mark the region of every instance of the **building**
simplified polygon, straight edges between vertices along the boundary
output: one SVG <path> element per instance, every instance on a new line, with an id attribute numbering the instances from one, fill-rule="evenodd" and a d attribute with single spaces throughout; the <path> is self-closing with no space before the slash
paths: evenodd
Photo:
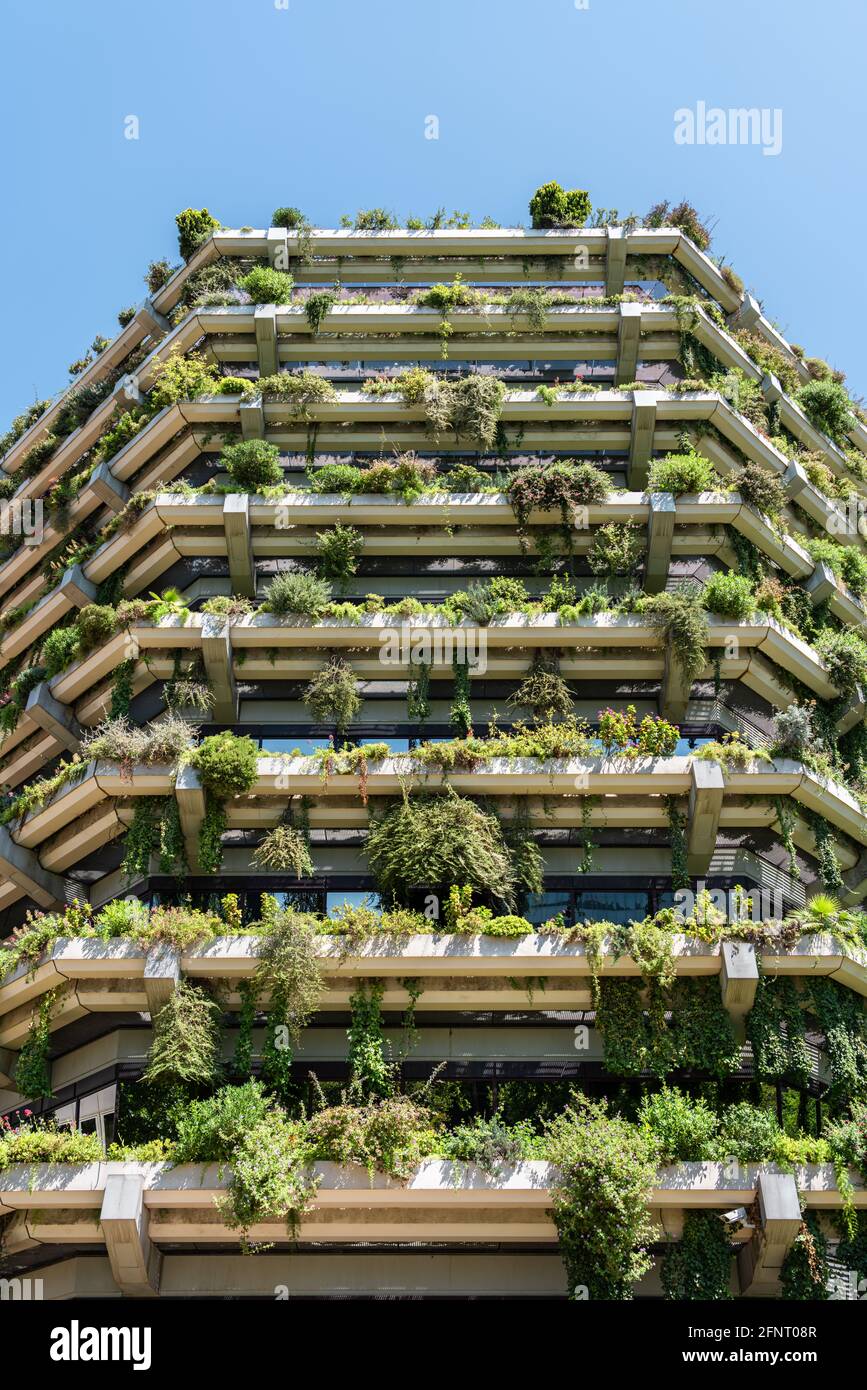
<path id="1" fill-rule="evenodd" d="M 6 676 L 0 775 L 7 788 L 0 847 L 0 1110 L 16 1128 L 25 1110 L 60 1127 L 59 1167 L 25 1165 L 21 1137 L 0 1172 L 0 1218 L 9 1277 L 43 1281 L 45 1297 L 138 1295 L 583 1296 L 585 1265 L 561 1259 L 551 1201 L 574 1203 L 543 1146 L 515 1136 L 564 1107 L 572 1085 L 596 1099 L 657 1094 L 663 1077 L 690 1095 L 712 1079 L 719 1105 L 751 1104 L 789 1129 L 760 1152 L 725 1150 L 723 1109 L 714 1159 L 661 1162 L 647 1188 L 641 1297 L 677 1286 L 670 1254 L 702 1213 L 728 1249 L 732 1291 L 771 1294 L 808 1241 L 857 1289 L 840 1234 L 841 1193 L 822 1121 L 844 1119 L 867 1085 L 864 749 L 867 428 L 828 369 L 786 342 L 730 270 L 720 269 L 679 226 L 317 230 L 291 216 L 269 230 L 225 230 L 202 213 L 181 215 L 187 261 L 163 281 L 63 394 L 6 436 L 0 661 Z M 187 1025 L 220 1050 L 225 1083 L 261 1075 L 296 1111 L 350 1084 L 370 1112 L 388 1091 L 428 1080 L 450 1139 L 380 1173 L 317 1159 L 318 1191 L 298 1198 L 294 1232 L 280 1209 L 242 1218 L 225 1170 L 169 1165 L 150 1141 L 175 1137 L 177 1092 L 141 1079 L 161 1046 L 161 1074 L 192 1098 L 210 1090 L 190 1062 Z M 269 955 L 252 923 L 295 923 L 323 977 L 318 995 L 301 995 L 299 958 Z M 852 1169 L 857 1222 L 867 1207 L 864 1179 Z M 345 1153 L 321 1124 L 321 1153 Z M 251 1259 L 244 1239 L 273 1246 Z"/>

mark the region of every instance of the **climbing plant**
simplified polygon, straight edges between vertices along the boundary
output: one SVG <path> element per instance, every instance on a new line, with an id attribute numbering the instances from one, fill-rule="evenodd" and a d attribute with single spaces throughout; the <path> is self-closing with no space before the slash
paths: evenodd
<path id="1" fill-rule="evenodd" d="M 760 974 L 755 1000 L 747 1020 L 747 1036 L 752 1045 L 757 1076 L 770 1079 L 791 1078 L 794 1083 L 805 1086 L 811 1075 L 811 1066 L 805 1040 L 805 1023 L 800 996 L 793 980 L 785 977 L 772 977 Z"/>
<path id="2" fill-rule="evenodd" d="M 783 1299 L 802 1301 L 826 1301 L 829 1296 L 828 1286 L 830 1274 L 828 1259 L 828 1244 L 814 1213 L 806 1212 L 801 1227 L 783 1261 L 780 1277 Z"/>
<path id="3" fill-rule="evenodd" d="M 51 1020 L 58 994 L 56 988 L 42 996 L 31 1020 L 27 1037 L 20 1051 L 15 1071 L 15 1088 L 28 1100 L 51 1097 L 52 1093 L 51 1066 L 49 1059 Z"/>
<path id="4" fill-rule="evenodd" d="M 215 1000 L 200 986 L 181 979 L 172 992 L 168 1000 L 153 1018 L 153 1034 L 144 1080 L 150 1083 L 177 1081 L 206 1086 L 214 1085 L 220 1070 L 220 1029 L 221 1011 Z"/>
<path id="5" fill-rule="evenodd" d="M 382 1032 L 381 1007 L 384 985 L 380 980 L 360 982 L 350 999 L 352 1020 L 348 1033 L 349 1050 L 348 1055 L 351 1082 L 361 1096 L 368 1098 L 374 1096 L 383 1097 L 391 1093 L 393 1086 L 393 1068 L 387 1060 Z"/>
<path id="6" fill-rule="evenodd" d="M 671 885 L 673 890 L 689 888 L 691 880 L 687 870 L 687 840 L 686 831 L 687 819 L 676 798 L 672 796 L 666 796 L 665 803 L 669 826 L 671 854 Z"/>
<path id="7" fill-rule="evenodd" d="M 714 1211 L 687 1211 L 684 1216 L 683 1232 L 680 1240 L 670 1242 L 664 1254 L 661 1270 L 661 1280 L 665 1298 L 669 1300 L 729 1300 L 732 1296 L 729 1287 L 732 1259 L 732 1251 L 722 1214 Z"/>

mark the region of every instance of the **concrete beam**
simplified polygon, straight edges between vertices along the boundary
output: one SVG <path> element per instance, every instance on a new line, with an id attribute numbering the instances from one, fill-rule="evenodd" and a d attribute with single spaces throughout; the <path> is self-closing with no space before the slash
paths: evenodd
<path id="1" fill-rule="evenodd" d="M 34 853 L 16 843 L 5 826 L 0 826 L 0 878 L 5 877 L 20 888 L 42 908 L 65 906 L 67 901 L 65 880 L 60 876 L 45 870 Z"/>
<path id="2" fill-rule="evenodd" d="M 630 490 L 640 491 L 646 488 L 649 462 L 653 454 L 653 448 L 657 409 L 657 393 L 650 391 L 634 391 L 630 441 L 629 464 L 627 475 L 627 485 Z"/>
<path id="3" fill-rule="evenodd" d="M 274 305 L 261 305 L 256 307 L 254 317 L 257 357 L 260 374 L 264 377 L 275 374 L 279 370 L 276 325 L 276 309 Z"/>
<path id="4" fill-rule="evenodd" d="M 757 1179 L 758 1193 L 759 1226 L 751 1242 L 738 1250 L 738 1270 L 741 1293 L 756 1296 L 773 1296 L 778 1292 L 780 1271 L 785 1257 L 801 1227 L 802 1218 L 795 1179 L 792 1174 L 760 1172 Z"/>
<path id="5" fill-rule="evenodd" d="M 689 699 L 692 682 L 685 678 L 681 668 L 674 655 L 670 638 L 665 644 L 665 660 L 661 696 L 661 715 L 675 724 L 684 720 Z"/>
<path id="6" fill-rule="evenodd" d="M 829 598 L 837 589 L 836 580 L 833 572 L 825 561 L 817 561 L 812 575 L 804 582 L 804 586 L 814 606 L 817 606 Z"/>
<path id="7" fill-rule="evenodd" d="M 627 240 L 621 227 L 606 227 L 606 256 L 605 283 L 606 295 L 610 296 L 623 293 L 625 282 Z"/>
<path id="8" fill-rule="evenodd" d="M 740 329 L 750 329 L 761 319 L 761 308 L 756 299 L 750 294 L 745 294 L 740 306 L 728 316 L 728 322 L 730 326 Z"/>
<path id="9" fill-rule="evenodd" d="M 138 313 L 143 322 L 147 327 L 151 336 L 162 337 L 170 331 L 171 324 L 168 318 L 155 309 L 152 299 L 146 299 L 140 307 Z"/>
<path id="10" fill-rule="evenodd" d="M 615 385 L 621 385 L 635 380 L 639 356 L 641 317 L 641 304 L 628 302 L 620 304 L 619 311 L 617 353 L 615 372 Z"/>
<path id="11" fill-rule="evenodd" d="M 80 725 L 69 707 L 58 702 L 52 694 L 48 683 L 43 681 L 32 689 L 27 699 L 25 713 L 41 728 L 59 742 L 69 751 L 78 751 L 83 734 Z"/>
<path id="12" fill-rule="evenodd" d="M 754 1003 L 758 981 L 758 967 L 755 948 L 751 942 L 724 941 L 721 945 L 720 985 L 723 1004 L 733 1021 L 739 1038 L 743 1041 L 745 1020 Z"/>
<path id="13" fill-rule="evenodd" d="M 772 374 L 768 373 L 762 377 L 760 386 L 764 399 L 768 404 L 773 405 L 779 402 L 784 397 L 784 391 L 778 378 Z"/>
<path id="14" fill-rule="evenodd" d="M 265 439 L 265 424 L 264 411 L 261 397 L 257 396 L 253 399 L 240 402 L 239 410 L 242 438 L 247 439 Z"/>
<path id="15" fill-rule="evenodd" d="M 805 489 L 810 487 L 810 481 L 805 471 L 794 459 L 789 464 L 781 476 L 781 482 L 790 500 L 794 502 Z"/>
<path id="16" fill-rule="evenodd" d="M 73 607 L 82 608 L 96 601 L 97 587 L 85 577 L 81 566 L 76 564 L 66 570 L 57 589 L 69 602 Z"/>
<path id="17" fill-rule="evenodd" d="M 143 1174 L 112 1174 L 107 1177 L 100 1216 L 100 1223 L 113 1276 L 121 1294 L 132 1297 L 154 1297 L 159 1291 L 162 1257 L 152 1245 L 148 1234 L 149 1216 L 143 1201 L 145 1178 Z"/>
<path id="18" fill-rule="evenodd" d="M 175 790 L 188 862 L 191 867 L 198 865 L 199 835 L 205 812 L 205 794 L 196 771 L 190 767 L 185 767 L 178 773 Z"/>
<path id="19" fill-rule="evenodd" d="M 687 823 L 687 872 L 690 876 L 702 877 L 708 872 L 712 855 L 715 851 L 725 786 L 723 772 L 718 763 L 707 761 L 693 760 L 690 766 L 690 786 Z"/>
<path id="20" fill-rule="evenodd" d="M 201 635 L 202 654 L 208 684 L 214 696 L 213 717 L 218 724 L 234 724 L 238 718 L 238 694 L 232 667 L 232 651 L 229 621 L 209 614 L 203 624 Z"/>
<path id="21" fill-rule="evenodd" d="M 111 470 L 109 460 L 104 460 L 93 473 L 90 479 L 89 485 L 102 503 L 109 507 L 113 512 L 121 512 L 126 505 L 129 495 L 129 487 L 115 477 Z"/>
<path id="22" fill-rule="evenodd" d="M 836 726 L 838 734 L 842 736 L 864 720 L 867 712 L 867 700 L 863 686 L 856 685 L 855 692 L 851 698 L 848 708 L 838 720 Z"/>
<path id="23" fill-rule="evenodd" d="M 648 535 L 644 584 L 645 591 L 651 594 L 658 593 L 665 589 L 670 566 L 676 514 L 676 504 L 674 496 L 669 493 L 650 493 L 649 500 Z"/>
<path id="24" fill-rule="evenodd" d="M 149 1012 L 152 1019 L 168 1001 L 181 977 L 180 952 L 168 945 L 162 944 L 150 949 L 147 954 L 144 973 L 144 983 Z"/>
<path id="25" fill-rule="evenodd" d="M 229 494 L 224 499 L 223 517 L 229 568 L 234 594 L 253 597 L 256 591 L 255 572 L 249 511 L 249 496 L 245 494 Z"/>

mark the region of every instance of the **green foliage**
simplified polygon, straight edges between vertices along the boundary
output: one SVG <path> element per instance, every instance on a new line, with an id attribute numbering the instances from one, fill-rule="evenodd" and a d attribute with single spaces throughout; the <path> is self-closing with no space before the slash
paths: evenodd
<path id="1" fill-rule="evenodd" d="M 668 454 L 664 459 L 655 459 L 650 463 L 647 491 L 652 493 L 667 492 L 676 496 L 721 491 L 720 479 L 709 461 L 697 453 Z"/>
<path id="2" fill-rule="evenodd" d="M 632 522 L 620 523 L 608 523 L 597 528 L 594 534 L 592 547 L 587 557 L 590 569 L 595 575 L 613 578 L 619 575 L 633 573 L 644 550 L 644 545 L 637 526 Z"/>
<path id="3" fill-rule="evenodd" d="M 810 1060 L 805 1041 L 805 1024 L 799 996 L 793 980 L 785 977 L 772 977 L 760 975 L 755 1001 L 747 1020 L 747 1036 L 752 1045 L 757 1077 L 776 1080 L 787 1079 L 798 1085 L 805 1086 L 811 1077 Z"/>
<path id="4" fill-rule="evenodd" d="M 422 797 L 402 800 L 372 822 L 364 850 L 383 897 L 406 905 L 408 891 L 415 886 L 439 887 L 443 897 L 453 883 L 469 884 L 477 894 L 488 895 L 511 910 L 514 899 L 515 872 L 497 819 L 470 800 L 451 794 L 440 797 Z"/>
<path id="5" fill-rule="evenodd" d="M 179 250 L 183 260 L 188 261 L 195 252 L 221 224 L 213 217 L 206 208 L 198 209 L 187 208 L 175 217 L 178 232 Z"/>
<path id="6" fill-rule="evenodd" d="M 274 577 L 265 592 L 262 611 L 282 615 L 298 615 L 314 618 L 320 616 L 331 601 L 332 593 L 330 584 L 312 573 L 300 572 L 281 572 Z"/>
<path id="7" fill-rule="evenodd" d="M 855 423 L 850 400 L 844 387 L 831 377 L 807 382 L 798 389 L 796 399 L 813 425 L 841 446 L 847 442 L 848 433 Z"/>
<path id="8" fill-rule="evenodd" d="M 64 628 L 53 628 L 46 636 L 43 642 L 41 654 L 41 663 L 44 667 L 46 679 L 50 679 L 64 669 L 80 656 L 80 649 L 78 629 L 75 625 Z"/>
<path id="9" fill-rule="evenodd" d="M 717 615 L 739 621 L 746 621 L 755 611 L 755 603 L 752 584 L 746 576 L 726 571 L 718 571 L 711 575 L 704 587 L 704 600 L 706 608 Z"/>
<path id="10" fill-rule="evenodd" d="M 642 1131 L 625 1121 L 609 1115 L 604 1104 L 595 1104 L 584 1097 L 574 1096 L 572 1106 L 554 1118 L 547 1127 L 547 1144 L 550 1160 L 559 1168 L 559 1179 L 552 1192 L 553 1211 L 571 1299 L 631 1300 L 633 1286 L 653 1264 L 646 1251 L 654 1236 L 647 1209 L 656 1173 L 656 1147 Z"/>
<path id="11" fill-rule="evenodd" d="M 272 214 L 270 226 L 277 228 L 284 228 L 288 230 L 296 230 L 305 228 L 307 224 L 306 218 L 299 208 L 289 206 L 283 206 L 276 209 Z"/>
<path id="12" fill-rule="evenodd" d="M 408 1177 L 417 1166 L 419 1161 L 433 1146 L 434 1116 L 427 1107 L 405 1095 L 397 1095 L 363 1104 L 342 1104 L 322 1109 L 312 1115 L 307 1125 L 307 1140 L 311 1157 L 320 1161 L 364 1165 L 372 1175 L 377 1170 L 401 1178 Z"/>
<path id="13" fill-rule="evenodd" d="M 136 799 L 133 812 L 133 819 L 126 833 L 124 844 L 123 874 L 129 880 L 149 874 L 151 858 L 159 846 L 160 834 L 160 816 L 163 804 L 161 800 L 149 797 Z"/>
<path id="14" fill-rule="evenodd" d="M 667 591 L 644 597 L 637 606 L 638 610 L 664 631 L 676 661 L 686 679 L 694 682 L 706 663 L 705 643 L 707 627 L 701 587 L 694 585 L 688 585 L 671 592 Z"/>
<path id="15" fill-rule="evenodd" d="M 201 872 L 211 874 L 218 872 L 223 862 L 223 850 L 222 839 L 227 827 L 227 820 L 224 802 L 218 797 L 208 792 L 205 799 L 205 813 L 199 830 L 198 858 Z"/>
<path id="16" fill-rule="evenodd" d="M 357 573 L 361 556 L 364 548 L 364 537 L 354 526 L 345 526 L 338 521 L 334 526 L 323 532 L 318 532 L 316 538 L 319 557 L 319 572 L 325 579 L 338 581 L 342 592 L 350 578 Z"/>
<path id="17" fill-rule="evenodd" d="M 216 1091 L 215 1095 L 203 1100 L 192 1100 L 185 1106 L 178 1123 L 176 1144 L 173 1157 L 175 1163 L 229 1163 L 244 1135 L 264 1121 L 276 1108 L 259 1082 L 251 1080 L 241 1085 L 227 1085 Z"/>
<path id="18" fill-rule="evenodd" d="M 324 290 L 309 294 L 304 303 L 305 314 L 310 328 L 313 334 L 317 335 L 325 318 L 331 311 L 338 300 L 338 295 L 332 291 Z"/>
<path id="19" fill-rule="evenodd" d="M 266 833 L 262 841 L 254 851 L 253 856 L 256 863 L 266 869 L 294 873 L 297 879 L 312 877 L 314 870 L 306 837 L 299 828 L 288 824 L 281 824 Z"/>
<path id="20" fill-rule="evenodd" d="M 257 744 L 248 736 L 238 736 L 229 730 L 206 737 L 195 751 L 191 760 L 198 773 L 204 789 L 215 797 L 223 799 L 248 793 L 255 784 L 257 776 L 258 754 Z"/>
<path id="21" fill-rule="evenodd" d="M 854 593 L 862 596 L 867 590 L 867 557 L 854 546 L 841 545 L 826 537 L 805 538 L 803 543 L 814 561 L 827 564 L 835 576 L 843 580 Z"/>
<path id="22" fill-rule="evenodd" d="M 757 463 L 749 460 L 736 476 L 736 487 L 743 500 L 763 514 L 775 520 L 781 515 L 787 503 L 787 494 L 779 478 Z"/>
<path id="23" fill-rule="evenodd" d="M 566 717 L 572 713 L 574 698 L 566 681 L 542 654 L 537 653 L 534 657 L 528 674 L 508 699 L 507 704 L 512 708 L 529 708 L 536 722 L 549 722 L 558 717 Z"/>
<path id="24" fill-rule="evenodd" d="M 265 440 L 247 439 L 224 447 L 221 454 L 221 461 L 233 481 L 244 492 L 254 492 L 264 487 L 278 486 L 284 478 L 277 446 Z"/>
<path id="25" fill-rule="evenodd" d="M 602 502 L 610 493 L 610 480 L 604 472 L 593 465 L 565 459 L 547 465 L 531 464 L 522 467 L 510 477 L 507 493 L 521 530 L 526 529 L 531 511 L 559 510 L 563 527 L 572 530 L 574 509 L 578 506 Z"/>
<path id="26" fill-rule="evenodd" d="M 807 1211 L 800 1229 L 784 1259 L 780 1275 L 783 1299 L 802 1301 L 826 1301 L 829 1295 L 830 1268 L 828 1262 L 828 1245 L 815 1214 Z"/>
<path id="27" fill-rule="evenodd" d="M 291 303 L 294 281 L 292 275 L 284 271 L 277 270 L 265 265 L 258 265 L 253 267 L 247 275 L 238 280 L 239 287 L 248 293 L 255 304 L 269 304 L 282 305 Z"/>
<path id="28" fill-rule="evenodd" d="M 638 1124 L 655 1143 L 659 1151 L 659 1161 L 663 1164 L 704 1160 L 712 1157 L 719 1119 L 702 1098 L 693 1099 L 678 1089 L 663 1085 L 660 1091 L 643 1095 L 638 1114 Z"/>
<path id="29" fill-rule="evenodd" d="M 153 1036 L 144 1078 L 149 1083 L 176 1081 L 205 1086 L 212 1085 L 220 1072 L 220 1009 L 212 998 L 201 987 L 180 980 L 166 1003 L 153 1018 Z"/>
<path id="30" fill-rule="evenodd" d="M 351 665 L 341 656 L 333 656 L 322 670 L 313 677 L 305 689 L 302 698 L 315 721 L 320 723 L 333 724 L 337 733 L 344 733 L 358 714 L 362 702 L 357 690 L 357 683 Z"/>
<path id="31" fill-rule="evenodd" d="M 838 632 L 827 629 L 816 638 L 816 648 L 824 662 L 831 680 L 842 696 L 854 695 L 856 686 L 867 683 L 867 645 L 854 629 L 845 629 Z"/>
<path id="32" fill-rule="evenodd" d="M 95 1133 L 85 1134 L 79 1130 L 57 1129 L 52 1124 L 32 1123 L 17 1129 L 0 1129 L 0 1172 L 17 1165 L 31 1166 L 39 1163 L 58 1164 L 76 1164 L 101 1163 L 105 1157 L 100 1140 Z"/>
<path id="33" fill-rule="evenodd" d="M 711 234 L 709 230 L 702 222 L 695 208 L 685 200 L 671 208 L 667 200 L 654 205 L 645 216 L 644 225 L 652 228 L 666 225 L 676 227 L 694 242 L 698 249 L 704 251 L 710 246 Z"/>
<path id="34" fill-rule="evenodd" d="M 133 676 L 136 663 L 134 658 L 129 658 L 118 665 L 115 669 L 112 679 L 112 688 L 111 701 L 109 709 L 109 720 L 128 716 L 133 695 Z"/>
<path id="35" fill-rule="evenodd" d="M 579 189 L 565 190 L 555 180 L 540 186 L 533 195 L 528 206 L 533 228 L 572 227 L 583 227 L 591 211 L 590 197 L 588 191 Z"/>
<path id="36" fill-rule="evenodd" d="M 200 353 L 192 352 L 184 355 L 176 347 L 164 361 L 156 361 L 152 369 L 154 380 L 149 399 L 152 409 L 158 410 L 184 400 L 193 400 L 216 392 L 219 378 L 216 370 Z"/>
<path id="37" fill-rule="evenodd" d="M 681 1239 L 670 1243 L 663 1258 L 661 1277 L 665 1298 L 669 1300 L 726 1300 L 732 1297 L 729 1288 L 732 1259 L 732 1249 L 721 1213 L 710 1211 L 686 1211 Z"/>
<path id="38" fill-rule="evenodd" d="M 41 997 L 32 1017 L 26 1040 L 20 1050 L 15 1070 L 15 1088 L 28 1100 L 51 1097 L 52 1093 L 51 1068 L 49 1053 L 51 1041 L 51 1019 L 58 992 L 53 989 Z"/>
<path id="39" fill-rule="evenodd" d="M 390 1094 L 394 1084 L 393 1070 L 386 1058 L 382 1028 L 381 1003 L 385 984 L 381 981 L 359 981 L 350 999 L 352 1021 L 348 1033 L 348 1059 L 352 1088 L 366 1098 L 376 1096 L 381 1098 Z"/>
<path id="40" fill-rule="evenodd" d="M 116 614 L 114 609 L 108 605 L 88 604 L 79 611 L 76 621 L 76 625 L 82 655 L 86 654 L 107 641 L 116 633 Z"/>

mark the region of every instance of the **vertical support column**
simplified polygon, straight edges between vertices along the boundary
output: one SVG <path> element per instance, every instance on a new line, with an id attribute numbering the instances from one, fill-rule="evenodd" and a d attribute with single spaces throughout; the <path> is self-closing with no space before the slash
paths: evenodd
<path id="1" fill-rule="evenodd" d="M 66 749 L 74 752 L 79 750 L 82 737 L 82 731 L 70 708 L 58 702 L 51 692 L 48 683 L 43 681 L 32 689 L 27 699 L 25 710 L 35 724 L 49 734 Z"/>
<path id="2" fill-rule="evenodd" d="M 676 513 L 676 501 L 671 493 L 650 493 L 649 498 L 648 533 L 644 583 L 645 591 L 650 594 L 658 593 L 665 589 L 670 566 Z"/>
<path id="3" fill-rule="evenodd" d="M 702 877 L 707 873 L 715 847 L 722 806 L 724 790 L 724 779 L 722 770 L 718 763 L 693 760 L 690 767 L 691 779 L 688 806 L 687 833 L 687 873 L 693 877 Z"/>
<path id="4" fill-rule="evenodd" d="M 630 490 L 643 491 L 647 484 L 649 462 L 652 457 L 657 408 L 657 394 L 652 391 L 637 391 L 633 391 L 633 404 L 627 484 Z"/>
<path id="5" fill-rule="evenodd" d="M 207 681 L 215 697 L 213 716 L 215 722 L 223 724 L 234 724 L 238 717 L 238 697 L 233 671 L 233 660 L 228 619 L 206 615 L 201 632 L 202 652 Z"/>
<path id="6" fill-rule="evenodd" d="M 278 370 L 277 338 L 276 331 L 276 307 L 272 305 L 261 305 L 256 307 L 254 315 L 256 346 L 259 370 L 262 377 L 274 375 Z"/>
<path id="7" fill-rule="evenodd" d="M 188 863 L 192 867 L 198 866 L 199 838 L 200 832 L 205 813 L 205 795 L 197 773 L 192 767 L 185 767 L 178 773 L 175 790 Z"/>
<path id="8" fill-rule="evenodd" d="M 265 439 L 265 424 L 263 404 L 261 396 L 240 403 L 239 410 L 242 438 L 247 439 Z"/>
<path id="9" fill-rule="evenodd" d="M 255 574 L 249 513 L 249 496 L 245 494 L 229 494 L 224 499 L 223 517 L 230 575 L 234 594 L 249 597 L 256 595 Z"/>
<path id="10" fill-rule="evenodd" d="M 626 259 L 627 243 L 622 227 L 606 227 L 606 258 L 605 279 L 606 295 L 611 296 L 623 293 L 625 282 Z"/>
<path id="11" fill-rule="evenodd" d="M 621 385 L 635 380 L 639 355 L 641 320 L 641 304 L 628 302 L 619 305 L 617 358 L 615 372 L 615 385 Z"/>
<path id="12" fill-rule="evenodd" d="M 745 1020 L 754 1003 L 758 981 L 758 967 L 754 945 L 747 942 L 725 941 L 721 943 L 720 962 L 720 983 L 723 1005 L 731 1017 L 738 1040 L 743 1041 L 745 1034 Z"/>
<path id="13" fill-rule="evenodd" d="M 163 944 L 152 948 L 148 951 L 145 963 L 144 982 L 149 1012 L 152 1018 L 161 1010 L 168 1001 L 180 979 L 180 953 L 173 947 Z"/>
<path id="14" fill-rule="evenodd" d="M 113 1276 L 122 1294 L 132 1297 L 152 1297 L 158 1295 L 162 1258 L 152 1245 L 148 1233 L 148 1214 L 143 1202 L 145 1178 L 142 1174 L 118 1173 L 107 1176 L 100 1218 L 100 1223 Z"/>
<path id="15" fill-rule="evenodd" d="M 670 639 L 666 639 L 665 648 L 665 660 L 660 704 L 662 716 L 675 724 L 682 722 L 685 718 L 692 682 L 686 679 L 674 655 Z"/>
<path id="16" fill-rule="evenodd" d="M 786 1255 L 800 1229 L 802 1219 L 794 1175 L 760 1172 L 757 1179 L 760 1226 L 750 1243 L 738 1250 L 738 1270 L 741 1292 L 759 1296 L 772 1296 L 778 1291 L 780 1271 Z"/>

